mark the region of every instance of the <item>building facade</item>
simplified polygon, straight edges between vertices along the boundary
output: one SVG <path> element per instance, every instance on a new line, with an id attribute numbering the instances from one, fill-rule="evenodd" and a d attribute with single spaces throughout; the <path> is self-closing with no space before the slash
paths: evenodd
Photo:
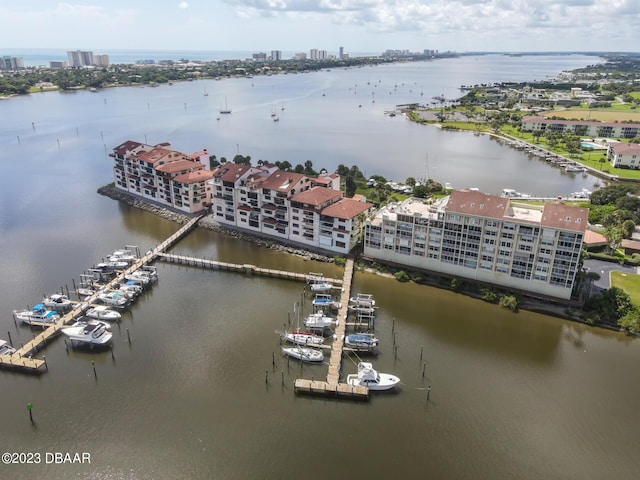
<path id="1" fill-rule="evenodd" d="M 571 120 L 550 119 L 542 116 L 522 116 L 521 130 L 529 132 L 539 131 L 544 132 L 551 131 L 549 132 L 568 133 L 585 137 L 601 137 L 632 138 L 640 136 L 640 124 Z"/>
<path id="2" fill-rule="evenodd" d="M 410 267 L 468 279 L 544 297 L 570 300 L 578 269 L 580 253 L 587 224 L 588 210 L 555 202 L 540 206 L 519 204 L 507 198 L 489 195 L 476 191 L 455 191 L 449 196 L 427 206 L 422 199 L 409 199 L 402 203 L 384 207 L 365 223 L 364 254 L 368 257 Z"/>
<path id="3" fill-rule="evenodd" d="M 211 205 L 212 187 L 208 182 L 214 174 L 208 169 L 209 156 L 206 150 L 188 155 L 170 149 L 168 143 L 152 146 L 133 141 L 127 141 L 113 149 L 111 156 L 114 160 L 114 179 L 116 188 L 142 198 L 189 214 L 203 211 Z"/>
<path id="4" fill-rule="evenodd" d="M 607 149 L 607 157 L 610 163 L 613 167 L 617 167 L 633 169 L 640 169 L 640 144 L 625 143 L 622 142 L 618 143 L 614 143 L 609 145 Z"/>
<path id="5" fill-rule="evenodd" d="M 215 220 L 222 224 L 293 243 L 343 254 L 347 254 L 362 238 L 364 219 L 374 206 L 364 201 L 343 198 L 342 192 L 334 187 L 339 184 L 339 176 L 331 174 L 313 178 L 297 173 L 280 171 L 275 165 L 268 164 L 255 167 L 226 163 L 213 171 L 213 177 L 210 182 L 213 188 L 212 203 L 212 212 Z"/>

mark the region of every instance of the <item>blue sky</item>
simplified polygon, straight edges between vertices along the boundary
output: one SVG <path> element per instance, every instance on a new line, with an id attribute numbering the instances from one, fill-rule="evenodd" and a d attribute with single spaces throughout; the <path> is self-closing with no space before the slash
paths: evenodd
<path id="1" fill-rule="evenodd" d="M 305 52 L 314 47 L 336 54 L 339 46 L 344 46 L 346 52 L 381 52 L 387 49 L 477 51 L 636 51 L 640 50 L 640 0 L 254 0 L 90 0 L 61 2 L 42 0 L 0 0 L 0 47 L 4 52 L 21 48 L 51 48 L 91 50 L 106 53 L 111 49 L 284 51 Z"/>

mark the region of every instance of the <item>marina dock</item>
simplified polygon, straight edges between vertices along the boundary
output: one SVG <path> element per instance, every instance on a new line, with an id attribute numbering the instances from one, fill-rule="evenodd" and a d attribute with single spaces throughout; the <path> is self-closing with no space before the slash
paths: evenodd
<path id="1" fill-rule="evenodd" d="M 153 250 L 148 252 L 126 269 L 120 272 L 97 292 L 80 302 L 76 302 L 71 310 L 62 316 L 54 323 L 42 323 L 34 324 L 31 328 L 44 328 L 41 332 L 33 336 L 32 340 L 23 345 L 12 354 L 0 356 L 0 367 L 33 373 L 41 373 L 47 362 L 43 359 L 32 358 L 35 354 L 60 332 L 63 327 L 72 323 L 98 300 L 98 294 L 102 291 L 108 290 L 123 282 L 124 277 L 155 261 L 165 250 L 170 248 L 179 240 L 196 227 L 197 223 L 203 217 L 199 216 L 193 218 L 172 235 Z"/>
<path id="2" fill-rule="evenodd" d="M 327 376 L 327 381 L 317 381 L 299 378 L 294 381 L 295 392 L 301 394 L 307 394 L 365 400 L 369 398 L 369 388 L 361 386 L 352 386 L 345 383 L 340 383 L 340 374 L 342 357 L 344 350 L 344 340 L 347 322 L 348 309 L 354 266 L 353 258 L 347 258 L 345 265 L 338 315 L 339 322 L 334 331 L 335 337 L 332 345 Z"/>

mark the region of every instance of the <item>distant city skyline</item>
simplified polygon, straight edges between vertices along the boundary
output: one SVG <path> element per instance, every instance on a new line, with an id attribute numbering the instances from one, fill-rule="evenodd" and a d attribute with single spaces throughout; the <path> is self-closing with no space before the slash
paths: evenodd
<path id="1" fill-rule="evenodd" d="M 426 49 L 459 51 L 634 51 L 640 44 L 640 1 L 629 0 L 279 0 L 87 0 L 83 3 L 42 0 L 3 0 L 0 5 L 3 27 L 0 31 L 0 44 L 5 52 L 23 48 L 54 48 L 105 52 L 111 49 L 262 51 L 308 52 L 313 48 L 337 55 L 341 46 L 345 52 L 380 52 L 393 49 L 421 52 Z"/>

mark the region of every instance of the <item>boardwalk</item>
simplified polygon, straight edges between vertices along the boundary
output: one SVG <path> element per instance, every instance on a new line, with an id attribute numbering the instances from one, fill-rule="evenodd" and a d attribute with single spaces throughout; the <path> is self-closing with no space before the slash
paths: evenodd
<path id="1" fill-rule="evenodd" d="M 360 399 L 367 399 L 369 395 L 368 388 L 359 386 L 354 387 L 344 383 L 340 383 L 340 374 L 343 351 L 344 351 L 344 341 L 347 319 L 350 294 L 353 275 L 354 264 L 353 259 L 348 258 L 345 265 L 344 276 L 342 282 L 342 290 L 338 315 L 339 322 L 335 330 L 335 338 L 333 342 L 330 357 L 327 378 L 326 382 L 303 379 L 296 379 L 295 384 L 295 392 L 300 393 Z"/>
<path id="2" fill-rule="evenodd" d="M 307 282 L 316 277 L 307 274 L 287 271 L 263 268 L 250 264 L 237 264 L 188 256 L 164 253 L 157 253 L 158 259 L 170 262 L 175 263 L 205 268 L 215 269 L 240 273 L 287 279 L 297 281 Z M 343 284 L 343 280 L 337 279 L 322 278 L 321 279 L 339 287 Z"/>
<path id="3" fill-rule="evenodd" d="M 150 264 L 167 249 L 172 247 L 176 242 L 196 227 L 201 216 L 192 219 L 166 240 L 159 245 L 153 250 L 148 252 L 124 271 L 120 272 L 115 278 L 93 295 L 80 302 L 75 303 L 73 309 L 60 317 L 58 321 L 52 324 L 41 324 L 37 327 L 42 327 L 43 331 L 34 336 L 32 340 L 25 344 L 11 355 L 0 355 L 0 367 L 16 369 L 39 374 L 46 365 L 45 360 L 33 358 L 34 354 L 59 333 L 64 326 L 74 322 L 80 316 L 94 303 L 98 301 L 98 293 L 111 289 L 117 284 L 122 283 L 125 275 L 132 273 L 144 266 Z"/>

